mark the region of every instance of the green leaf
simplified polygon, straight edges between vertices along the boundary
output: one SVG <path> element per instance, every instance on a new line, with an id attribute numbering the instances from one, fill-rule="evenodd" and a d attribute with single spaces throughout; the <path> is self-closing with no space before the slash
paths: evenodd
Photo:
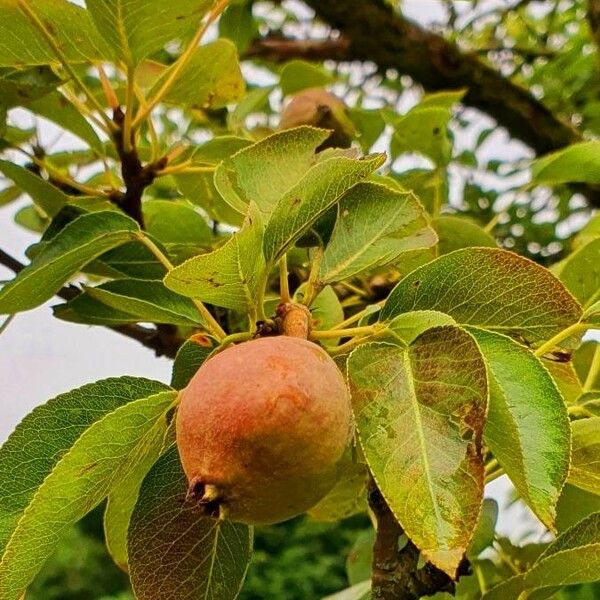
<path id="1" fill-rule="evenodd" d="M 556 274 L 567 288 L 584 307 L 600 301 L 600 238 L 596 238 L 581 247 L 562 261 L 560 270 Z"/>
<path id="2" fill-rule="evenodd" d="M 398 338 L 407 344 L 411 343 L 420 335 L 429 329 L 447 325 L 456 325 L 454 319 L 447 314 L 435 311 L 411 311 L 397 316 L 389 322 L 388 327 L 391 332 Z"/>
<path id="3" fill-rule="evenodd" d="M 212 242 L 212 231 L 205 219 L 189 204 L 184 201 L 158 200 L 147 200 L 142 205 L 146 230 L 153 236 L 165 244 L 184 244 L 207 245 Z"/>
<path id="4" fill-rule="evenodd" d="M 583 316 L 583 320 L 589 323 L 600 324 L 600 299 L 589 306 L 584 312 Z"/>
<path id="5" fill-rule="evenodd" d="M 164 102 L 195 109 L 211 109 L 220 108 L 241 98 L 245 90 L 245 82 L 242 76 L 235 45 L 227 40 L 221 39 L 197 48 L 176 78 L 173 84 L 163 99 Z M 163 73 L 150 92 L 150 96 L 154 95 L 162 86 L 175 67 L 172 66 Z M 184 0 L 179 0 L 183 3 L 190 4 Z"/>
<path id="6" fill-rule="evenodd" d="M 564 487 L 557 506 L 557 516 L 556 520 L 558 531 L 563 532 L 583 519 L 593 513 L 600 512 L 600 495 L 591 493 L 567 483 Z"/>
<path id="7" fill-rule="evenodd" d="M 374 268 L 384 266 L 396 260 L 402 252 L 436 245 L 437 237 L 429 225 L 423 209 L 414 195 L 409 192 L 401 192 L 382 185 L 367 182 L 357 184 L 345 193 L 339 201 L 337 220 L 330 240 L 325 251 L 319 272 L 320 282 L 332 282 L 349 278 Z"/>
<path id="8" fill-rule="evenodd" d="M 367 580 L 334 594 L 322 599 L 323 600 L 371 600 L 372 597 L 371 592 L 371 581 Z"/>
<path id="9" fill-rule="evenodd" d="M 10 179 L 21 189 L 30 196 L 37 206 L 49 217 L 54 217 L 69 200 L 68 196 L 38 175 L 16 164 L 4 160 L 0 160 L 0 170 L 4 175 Z"/>
<path id="10" fill-rule="evenodd" d="M 166 425 L 164 415 L 173 402 L 176 392 L 169 391 L 131 402 L 106 415 L 89 427 L 65 454 L 60 458 L 28 504 L 7 543 L 0 565 L 0 599 L 5 600 L 16 600 L 34 577 L 45 561 L 53 552 L 65 528 L 77 521 L 98 504 L 108 493 L 113 485 L 141 460 L 149 448 L 162 439 Z"/>
<path id="11" fill-rule="evenodd" d="M 391 155 L 394 159 L 403 153 L 419 153 L 429 158 L 438 166 L 446 165 L 451 157 L 452 146 L 448 137 L 447 126 L 452 115 L 449 109 L 433 106 L 424 106 L 418 105 L 405 115 L 393 120 L 394 131 L 390 147 Z"/>
<path id="12" fill-rule="evenodd" d="M 549 529 L 555 530 L 556 505 L 569 470 L 571 443 L 569 419 L 564 401 L 552 378 L 539 359 L 529 350 L 506 336 L 469 327 L 470 333 L 475 337 L 487 362 L 490 387 L 489 411 L 484 437 L 486 443 L 515 486 L 519 494 L 533 511 Z"/>
<path id="13" fill-rule="evenodd" d="M 329 135 L 329 131 L 308 127 L 299 127 L 274 134 L 236 153 L 221 164 L 215 174 L 215 185 L 221 195 L 228 204 L 241 214 L 245 214 L 250 201 L 256 202 L 263 217 L 268 218 L 281 197 L 303 177 L 317 159 L 315 151 Z"/>
<path id="14" fill-rule="evenodd" d="M 573 446 L 571 469 L 569 473 L 569 483 L 600 496 L 600 417 L 593 417 L 572 422 Z"/>
<path id="15" fill-rule="evenodd" d="M 157 436 L 153 444 L 148 447 L 145 454 L 137 464 L 128 472 L 127 476 L 113 486 L 108 497 L 103 522 L 106 547 L 115 564 L 123 570 L 128 572 L 128 560 L 127 537 L 130 520 L 144 479 L 161 454 L 163 440 L 159 440 Z"/>
<path id="16" fill-rule="evenodd" d="M 200 367 L 209 357 L 214 352 L 215 347 L 209 337 L 196 335 L 190 338 L 182 345 L 178 351 L 174 361 L 171 382 L 171 386 L 177 390 L 181 390 L 186 387 L 191 379 Z"/>
<path id="17" fill-rule="evenodd" d="M 595 360 L 600 360 L 600 355 L 595 359 L 596 353 L 600 354 L 600 343 L 595 340 L 586 340 L 573 354 L 572 361 L 577 374 L 581 382 L 587 382 L 588 378 L 591 377 L 588 390 L 600 390 L 600 373 L 589 375 Z"/>
<path id="18" fill-rule="evenodd" d="M 507 251 L 489 248 L 466 248 L 443 256 L 415 270 L 402 280 L 391 293 L 381 313 L 382 320 L 388 320 L 399 314 L 413 310 L 435 310 L 449 314 L 460 324 L 467 324 L 513 335 L 519 335 L 532 343 L 537 343 L 551 338 L 569 326 L 579 321 L 582 308 L 560 282 L 549 271 L 527 259 Z M 568 339 L 563 345 L 569 347 Z"/>
<path id="19" fill-rule="evenodd" d="M 359 160 L 341 156 L 326 159 L 314 165 L 296 185 L 287 191 L 274 208 L 265 230 L 263 249 L 268 263 L 274 262 L 278 258 L 349 189 L 377 169 L 384 161 L 384 155 L 372 155 Z"/>
<path id="20" fill-rule="evenodd" d="M 321 330 L 325 330 L 330 329 L 344 320 L 344 310 L 338 297 L 331 286 L 325 286 L 311 304 L 310 309 L 312 320 L 312 329 Z M 303 283 L 294 293 L 294 301 L 300 301 L 303 299 L 307 283 Z M 326 346 L 336 346 L 339 340 L 321 340 L 321 343 Z"/>
<path id="21" fill-rule="evenodd" d="M 600 183 L 600 141 L 590 141 L 570 145 L 563 149 L 533 161 L 532 168 L 532 185 L 555 185 L 572 182 L 591 183 Z"/>
<path id="22" fill-rule="evenodd" d="M 38 115 L 47 119 L 57 124 L 64 129 L 71 132 L 85 142 L 97 153 L 103 157 L 106 153 L 104 146 L 98 135 L 94 129 L 82 114 L 67 98 L 57 91 L 46 96 L 40 100 L 36 100 L 27 104 L 27 109 Z"/>
<path id="23" fill-rule="evenodd" d="M 170 389 L 161 383 L 139 378 L 121 377 L 100 381 L 63 394 L 36 408 L 22 421 L 0 449 L 0 550 L 1 554 L 25 510 L 32 500 L 36 491 L 53 470 L 60 459 L 89 427 L 113 411 L 131 402 L 154 395 Z"/>
<path id="24" fill-rule="evenodd" d="M 324 522 L 336 522 L 365 511 L 367 506 L 368 472 L 365 465 L 358 462 L 349 461 L 344 468 L 334 488 L 317 504 L 308 511 L 308 515 L 314 520 Z"/>
<path id="25" fill-rule="evenodd" d="M 68 279 L 77 273 L 80 269 L 107 250 L 135 238 L 139 231 L 137 223 L 124 215 L 114 211 L 104 211 L 84 215 L 69 224 L 54 237 L 35 257 L 32 262 L 11 281 L 0 290 L 0 314 L 10 314 L 35 308 L 53 296 Z"/>
<path id="26" fill-rule="evenodd" d="M 360 533 L 352 547 L 346 561 L 346 569 L 349 585 L 355 585 L 371 578 L 373 554 L 373 548 L 375 541 L 376 534 L 375 529 L 371 528 Z"/>
<path id="27" fill-rule="evenodd" d="M 439 240 L 438 249 L 439 255 L 447 254 L 456 250 L 468 247 L 498 247 L 495 239 L 488 233 L 480 227 L 468 219 L 463 217 L 449 216 L 443 215 L 432 220 L 432 225 L 437 233 Z"/>
<path id="28" fill-rule="evenodd" d="M 494 588 L 484 595 L 484 600 L 505 600 L 509 598 L 518 598 L 523 591 L 554 587 L 558 587 L 598 581 L 600 569 L 600 513 L 594 513 L 566 531 L 547 547 L 530 569 L 522 575 L 517 576 Z"/>
<path id="29" fill-rule="evenodd" d="M 27 3 L 30 9 L 44 26 L 56 45 L 60 47 L 62 53 L 69 62 L 78 63 L 101 61 L 112 54 L 107 44 L 97 30 L 88 11 L 66 0 L 38 0 Z M 0 0 L 0 38 L 2 42 L 0 49 L 0 66 L 16 66 L 54 64 L 59 64 L 58 58 L 32 21 L 14 0 Z"/>
<path id="30" fill-rule="evenodd" d="M 192 301 L 165 288 L 162 282 L 130 279 L 122 279 L 105 283 L 95 287 L 85 287 L 85 293 L 93 299 L 98 301 L 119 312 L 123 312 L 131 315 L 138 321 L 172 324 L 186 326 L 194 326 L 203 323 L 203 319 Z"/>
<path id="31" fill-rule="evenodd" d="M 483 502 L 481 513 L 478 524 L 467 552 L 467 556 L 471 559 L 474 559 L 481 554 L 484 550 L 492 545 L 495 539 L 496 531 L 495 532 L 499 511 L 498 503 L 493 498 L 486 498 Z"/>
<path id="32" fill-rule="evenodd" d="M 198 299 L 219 306 L 236 310 L 254 310 L 256 306 L 256 298 L 260 275 L 264 269 L 264 261 L 261 251 L 263 228 L 259 212 L 254 205 L 251 205 L 250 212 L 241 231 L 236 233 L 218 249 L 210 253 L 191 258 L 168 273 L 164 280 L 165 285 L 170 289 L 180 294 Z"/>
<path id="33" fill-rule="evenodd" d="M 349 357 L 348 370 L 354 411 L 360 443 L 372 474 L 392 511 L 407 534 L 426 558 L 453 577 L 473 535 L 483 498 L 483 462 L 481 447 L 487 400 L 486 367 L 476 343 L 470 335 L 457 327 L 447 326 L 428 330 L 406 348 L 381 343 L 360 345 Z"/>
<path id="34" fill-rule="evenodd" d="M 186 500 L 187 482 L 180 465 L 177 451 L 174 446 L 161 457 L 144 481 L 132 518 L 129 531 L 129 547 L 130 575 L 135 596 L 139 600 L 178 600 L 195 597 L 211 600 L 232 600 L 237 597 L 246 573 L 252 549 L 252 529 L 245 525 L 201 517 L 194 503 Z"/>
<path id="35" fill-rule="evenodd" d="M 280 84 L 281 90 L 284 96 L 294 94 L 304 89 L 324 87 L 335 82 L 337 79 L 323 68 L 307 61 L 296 59 L 287 62 L 283 67 L 280 74 Z"/>
<path id="36" fill-rule="evenodd" d="M 259 36 L 259 31 L 258 26 L 252 14 L 252 2 L 248 1 L 230 4 L 219 20 L 219 33 L 220 37 L 226 38 L 234 42 L 240 55 L 245 53 L 253 40 Z"/>
<path id="37" fill-rule="evenodd" d="M 0 98 L 2 98 L 2 106 L 6 108 L 17 106 L 27 105 L 30 101 L 46 97 L 61 84 L 61 80 L 54 73 L 51 69 L 45 66 L 40 66 L 35 68 L 19 70 L 15 69 L 3 70 L 0 71 Z"/>
<path id="38" fill-rule="evenodd" d="M 120 277 L 124 276 L 136 279 L 162 279 L 166 273 L 166 267 L 161 264 L 147 247 L 138 241 L 126 243 L 109 251 L 102 254 L 96 264 L 103 270 L 108 269 L 113 277 Z"/>
<path id="39" fill-rule="evenodd" d="M 87 0 L 86 5 L 98 29 L 112 49 L 112 57 L 124 61 L 130 65 L 135 65 L 144 58 L 160 50 L 169 42 L 185 36 L 198 28 L 201 20 L 205 13 L 211 6 L 211 0 L 173 0 L 167 3 L 160 0 Z"/>

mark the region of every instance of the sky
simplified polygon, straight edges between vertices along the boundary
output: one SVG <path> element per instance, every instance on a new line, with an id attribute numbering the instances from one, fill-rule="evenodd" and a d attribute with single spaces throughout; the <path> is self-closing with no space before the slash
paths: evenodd
<path id="1" fill-rule="evenodd" d="M 20 420 L 36 406 L 63 392 L 100 379 L 122 375 L 139 376 L 169 382 L 172 361 L 155 357 L 152 351 L 143 347 L 137 342 L 100 327 L 88 327 L 64 322 L 53 318 L 49 307 L 58 301 L 54 299 L 42 307 L 17 315 L 0 337 L 0 444 L 4 441 Z M 23 262 L 27 262 L 23 254 L 28 245 L 36 241 L 36 236 L 13 223 L 13 213 L 28 202 L 23 201 L 0 209 L 0 247 L 8 251 Z M 445 13 L 440 0 L 403 0 L 405 13 L 423 23 L 442 19 Z M 524 509 L 517 504 L 501 514 L 500 529 L 513 537 L 532 527 L 532 519 L 522 519 Z M 486 490 L 486 495 L 497 498 L 503 507 L 507 505 L 510 489 L 504 477 L 492 483 Z M 40 135 L 43 145 L 56 140 L 58 131 L 48 124 L 40 124 Z M 78 142 L 64 134 L 53 149 L 73 147 Z M 0 281 L 13 278 L 11 271 L 0 266 Z M 23 118 L 18 112 L 14 118 Z"/>

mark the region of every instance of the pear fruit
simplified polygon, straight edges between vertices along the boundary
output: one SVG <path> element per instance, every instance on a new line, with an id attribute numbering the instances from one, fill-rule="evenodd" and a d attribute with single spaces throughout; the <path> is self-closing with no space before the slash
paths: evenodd
<path id="1" fill-rule="evenodd" d="M 335 363 L 321 347 L 305 339 L 283 336 L 261 338 L 230 347 L 215 355 L 202 365 L 183 392 L 176 419 L 177 443 L 182 464 L 190 484 L 188 497 L 199 505 L 204 515 L 250 524 L 265 524 L 283 521 L 305 512 L 319 502 L 335 485 L 343 467 L 342 463 L 352 435 L 353 423 L 349 393 L 344 378 Z"/>

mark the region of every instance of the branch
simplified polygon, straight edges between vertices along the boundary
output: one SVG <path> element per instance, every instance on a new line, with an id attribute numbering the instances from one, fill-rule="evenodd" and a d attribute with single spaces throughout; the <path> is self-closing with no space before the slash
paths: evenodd
<path id="1" fill-rule="evenodd" d="M 372 567 L 372 596 L 379 600 L 417 600 L 422 597 L 445 591 L 453 594 L 455 590 L 455 583 L 448 575 L 430 563 L 426 563 L 422 569 L 418 568 L 420 552 L 409 539 L 404 545 L 399 544 L 404 533 L 372 479 L 369 491 L 369 505 L 377 520 L 377 530 Z M 469 573 L 469 563 L 464 559 L 459 568 L 459 576 Z"/>
<path id="2" fill-rule="evenodd" d="M 140 325 L 131 324 L 127 325 L 112 326 L 108 328 L 122 335 L 139 342 L 146 347 L 152 349 L 157 356 L 165 356 L 169 358 L 174 358 L 183 341 L 179 336 L 175 327 L 171 326 L 163 326 L 159 329 L 153 329 L 140 326 Z M 25 268 L 25 266 L 0 248 L 0 264 L 8 268 L 17 274 Z M 60 289 L 55 295 L 67 301 L 71 300 L 78 296 L 81 292 L 76 286 L 68 286 Z"/>
<path id="3" fill-rule="evenodd" d="M 457 45 L 437 34 L 428 31 L 397 13 L 387 0 L 304 0 L 321 19 L 340 32 L 349 45 L 344 60 L 372 61 L 383 71 L 390 68 L 411 76 L 428 90 L 468 89 L 463 102 L 490 115 L 514 137 L 526 143 L 539 155 L 555 151 L 583 139 L 578 130 L 557 116 L 526 89 L 504 77 L 497 71 L 483 62 L 476 53 L 463 51 Z M 600 194 L 597 188 L 590 186 L 578 186 L 577 190 L 587 196 L 591 205 L 600 206 Z M 600 0 L 589 0 L 590 5 L 598 6 Z"/>
<path id="4" fill-rule="evenodd" d="M 283 62 L 295 58 L 313 61 L 333 60 L 338 61 L 348 60 L 348 53 L 350 42 L 346 37 L 342 36 L 336 39 L 324 40 L 311 40 L 289 39 L 275 36 L 254 40 L 245 53 L 245 58 L 260 58 L 275 62 Z"/>
<path id="5" fill-rule="evenodd" d="M 588 0 L 588 4 L 587 15 L 590 28 L 600 57 L 600 0 Z"/>

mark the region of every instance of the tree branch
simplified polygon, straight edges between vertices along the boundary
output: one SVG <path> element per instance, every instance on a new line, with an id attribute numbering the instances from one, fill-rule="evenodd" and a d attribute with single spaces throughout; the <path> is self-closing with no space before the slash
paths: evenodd
<path id="1" fill-rule="evenodd" d="M 310 61 L 317 61 L 330 60 L 341 61 L 348 60 L 348 53 L 350 42 L 344 35 L 336 39 L 324 40 L 312 40 L 290 39 L 277 36 L 269 36 L 261 39 L 255 39 L 244 54 L 245 58 L 262 58 L 274 62 L 283 62 L 294 58 Z"/>
<path id="2" fill-rule="evenodd" d="M 377 530 L 372 567 L 372 597 L 378 600 L 417 600 L 422 597 L 445 591 L 453 594 L 455 590 L 455 583 L 448 575 L 430 563 L 426 563 L 422 568 L 418 568 L 420 552 L 408 538 L 403 546 L 400 542 L 404 533 L 388 506 L 373 480 L 371 480 L 369 491 L 369 505 L 377 520 Z M 464 559 L 459 568 L 459 576 L 469 573 L 469 563 Z"/>
<path id="3" fill-rule="evenodd" d="M 157 356 L 165 356 L 169 358 L 174 358 L 183 341 L 177 334 L 177 328 L 172 326 L 163 326 L 159 329 L 148 328 L 134 324 L 124 324 L 126 325 L 113 326 L 108 328 L 122 335 L 138 341 L 144 346 L 154 351 Z M 21 262 L 0 249 L 0 264 L 8 268 L 17 274 L 26 267 Z M 71 300 L 78 296 L 81 292 L 76 286 L 68 286 L 60 289 L 55 295 L 67 301 Z"/>
<path id="4" fill-rule="evenodd" d="M 588 7 L 587 12 L 588 20 L 592 34 L 594 38 L 598 53 L 600 58 L 600 0 L 588 0 Z"/>

